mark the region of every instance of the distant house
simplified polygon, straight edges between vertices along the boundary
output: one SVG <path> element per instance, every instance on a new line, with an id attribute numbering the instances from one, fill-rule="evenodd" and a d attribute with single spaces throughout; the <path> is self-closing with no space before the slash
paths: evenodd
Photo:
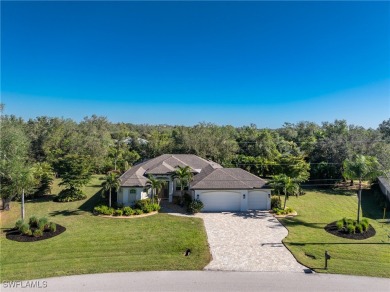
<path id="1" fill-rule="evenodd" d="M 148 194 L 145 188 L 148 179 L 148 175 L 152 175 L 167 182 L 164 189 L 159 193 L 161 198 L 172 202 L 174 196 L 180 196 L 180 189 L 177 184 L 176 180 L 171 178 L 178 166 L 189 166 L 194 174 L 193 179 L 190 184 L 189 191 L 193 199 L 198 199 L 202 201 L 204 205 L 203 211 L 245 211 L 253 209 L 260 210 L 270 209 L 270 196 L 271 190 L 264 187 L 266 183 L 264 180 L 248 172 L 239 168 L 224 168 L 220 165 L 216 163 L 191 154 L 165 154 L 139 164 L 133 167 L 127 171 L 120 177 L 121 185 L 117 198 L 118 202 L 127 205 L 131 205 L 137 200 L 147 198 Z"/>

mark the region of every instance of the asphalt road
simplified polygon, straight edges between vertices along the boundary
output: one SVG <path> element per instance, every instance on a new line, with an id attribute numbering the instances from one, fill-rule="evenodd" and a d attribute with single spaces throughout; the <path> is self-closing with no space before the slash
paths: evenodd
<path id="1" fill-rule="evenodd" d="M 43 292 L 54 291 L 58 292 L 67 291 L 161 291 L 284 291 L 365 291 L 386 291 L 390 291 L 390 279 L 337 275 L 296 273 L 292 272 L 227 272 L 205 271 L 163 271 L 157 272 L 114 273 L 81 275 L 17 282 L 3 282 L 1 291 L 39 291 Z M 10 285 L 17 285 L 17 288 L 11 288 Z M 31 288 L 34 284 L 36 288 Z"/>

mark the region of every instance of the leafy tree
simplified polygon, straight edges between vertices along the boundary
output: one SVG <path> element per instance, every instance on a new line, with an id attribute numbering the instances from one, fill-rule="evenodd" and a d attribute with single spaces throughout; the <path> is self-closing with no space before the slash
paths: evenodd
<path id="1" fill-rule="evenodd" d="M 155 196 L 159 193 L 164 186 L 166 182 L 162 180 L 156 178 L 152 175 L 149 175 L 148 180 L 146 183 L 146 187 L 147 189 L 151 189 L 151 192 L 152 204 L 154 204 L 154 200 Z"/>
<path id="2" fill-rule="evenodd" d="M 111 207 L 111 200 L 112 196 L 111 195 L 113 190 L 117 191 L 118 190 L 120 186 L 120 182 L 118 173 L 114 171 L 110 171 L 112 172 L 108 172 L 102 184 L 102 186 L 105 191 L 109 191 L 109 207 Z"/>
<path id="3" fill-rule="evenodd" d="M 172 177 L 178 181 L 180 185 L 181 195 L 181 199 L 183 199 L 184 195 L 184 187 L 188 186 L 190 182 L 192 179 L 193 174 L 190 167 L 188 166 L 183 167 L 179 166 L 178 167 Z"/>
<path id="4" fill-rule="evenodd" d="M 29 141 L 23 129 L 22 123 L 11 118 L 1 116 L 1 121 L 0 128 L 1 132 L 0 147 L 0 174 L 1 184 L 0 193 L 4 209 L 9 210 L 9 203 L 16 197 L 21 195 L 24 185 L 27 189 L 28 183 L 24 180 L 26 169 L 29 168 L 27 163 L 28 155 Z"/>
<path id="5" fill-rule="evenodd" d="M 87 157 L 82 156 L 74 154 L 69 154 L 62 158 L 58 160 L 57 166 L 58 172 L 62 181 L 60 184 L 65 186 L 70 189 L 76 189 L 80 188 L 89 182 L 91 177 L 90 165 Z"/>
<path id="6" fill-rule="evenodd" d="M 46 194 L 51 191 L 52 182 L 53 182 L 55 175 L 49 163 L 45 162 L 38 162 L 33 165 L 33 169 L 34 175 L 38 182 L 37 189 L 35 193 L 33 194 L 36 196 L 41 196 Z"/>
<path id="7" fill-rule="evenodd" d="M 380 169 L 381 167 L 379 163 L 375 157 L 369 156 L 357 155 L 352 159 L 346 159 L 343 164 L 344 170 L 343 174 L 346 179 L 355 179 L 359 181 L 358 186 L 358 202 L 357 221 L 359 224 L 360 220 L 361 199 L 362 183 L 363 180 L 372 180 L 378 177 L 381 173 Z"/>

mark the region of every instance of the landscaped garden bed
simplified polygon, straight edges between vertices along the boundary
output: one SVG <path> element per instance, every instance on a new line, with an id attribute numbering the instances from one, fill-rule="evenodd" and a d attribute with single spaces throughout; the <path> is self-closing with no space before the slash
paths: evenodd
<path id="1" fill-rule="evenodd" d="M 53 222 L 49 222 L 45 217 L 39 219 L 33 215 L 26 224 L 23 220 L 18 220 L 15 225 L 14 229 L 9 229 L 6 233 L 6 238 L 12 240 L 22 242 L 29 242 L 38 241 L 51 238 L 60 234 L 64 232 L 66 228 L 60 225 Z"/>
<path id="2" fill-rule="evenodd" d="M 375 235 L 376 233 L 375 229 L 369 224 L 367 219 L 364 219 L 359 223 L 355 220 L 344 218 L 326 225 L 324 229 L 329 233 L 333 234 L 333 235 L 345 238 L 352 239 L 360 240 L 369 238 Z"/>
<path id="3" fill-rule="evenodd" d="M 119 206 L 116 208 L 110 207 L 106 205 L 99 205 L 94 208 L 93 213 L 96 215 L 101 215 L 105 217 L 113 217 L 122 218 L 140 216 L 145 216 L 146 214 L 151 215 L 158 213 L 160 209 L 160 205 L 158 204 L 152 203 L 150 199 L 144 199 L 136 202 L 133 207 L 127 206 Z"/>

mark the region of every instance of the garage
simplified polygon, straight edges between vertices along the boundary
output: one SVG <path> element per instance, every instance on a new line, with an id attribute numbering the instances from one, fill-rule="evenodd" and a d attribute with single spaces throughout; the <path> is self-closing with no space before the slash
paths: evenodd
<path id="1" fill-rule="evenodd" d="M 268 203 L 269 201 L 268 193 L 262 191 L 256 190 L 252 191 L 249 191 L 248 194 L 248 209 L 251 210 L 265 210 L 269 209 Z"/>
<path id="2" fill-rule="evenodd" d="M 199 194 L 199 199 L 203 202 L 204 206 L 203 211 L 211 211 L 215 212 L 224 211 L 241 211 L 241 194 L 237 192 L 229 191 L 210 191 Z"/>

